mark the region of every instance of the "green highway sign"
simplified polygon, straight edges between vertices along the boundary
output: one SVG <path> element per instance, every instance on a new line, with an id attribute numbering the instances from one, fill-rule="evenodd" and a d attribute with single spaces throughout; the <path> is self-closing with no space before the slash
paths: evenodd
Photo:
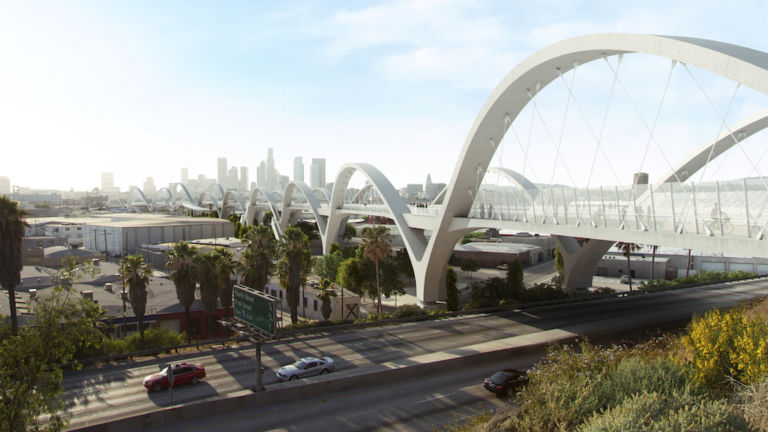
<path id="1" fill-rule="evenodd" d="M 234 290 L 234 313 L 236 318 L 262 331 L 270 336 L 274 336 L 276 329 L 276 304 L 279 299 L 264 293 L 243 285 L 235 285 Z"/>

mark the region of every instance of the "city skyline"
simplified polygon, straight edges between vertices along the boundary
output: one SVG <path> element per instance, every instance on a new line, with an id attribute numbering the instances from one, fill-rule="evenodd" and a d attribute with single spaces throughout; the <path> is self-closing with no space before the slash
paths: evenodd
<path id="1" fill-rule="evenodd" d="M 768 9 L 762 2 L 734 2 L 725 11 L 719 2 L 649 2 L 635 8 L 608 2 L 542 2 L 510 6 L 504 2 L 418 1 L 379 2 L 362 6 L 344 1 L 319 6 L 310 2 L 204 5 L 72 1 L 0 4 L 0 51 L 5 65 L 0 72 L 0 117 L 5 121 L 0 133 L 4 154 L 0 161 L 0 176 L 8 177 L 12 185 L 36 189 L 87 190 L 100 186 L 100 172 L 113 172 L 115 187 L 141 186 L 151 176 L 158 187 L 179 180 L 179 169 L 186 167 L 190 177 L 218 178 L 214 159 L 224 157 L 234 166 L 248 168 L 252 183 L 260 161 L 269 147 L 274 149 L 277 171 L 291 176 L 294 157 L 327 159 L 326 178 L 331 181 L 342 164 L 356 162 L 373 163 L 397 186 L 422 182 L 428 172 L 438 181 L 449 182 L 466 137 L 482 104 L 507 72 L 525 58 L 552 43 L 586 33 L 619 32 L 674 34 L 720 40 L 768 52 L 768 40 L 762 20 Z M 679 127 L 663 132 L 696 146 L 718 132 L 718 124 L 709 119 L 706 128 L 695 119 L 678 117 Z M 654 101 L 649 101 L 646 118 L 653 118 Z M 737 109 L 727 120 L 736 122 L 743 111 Z M 597 181 L 616 183 L 608 175 Z M 309 179 L 309 164 L 305 164 L 305 179 Z"/>

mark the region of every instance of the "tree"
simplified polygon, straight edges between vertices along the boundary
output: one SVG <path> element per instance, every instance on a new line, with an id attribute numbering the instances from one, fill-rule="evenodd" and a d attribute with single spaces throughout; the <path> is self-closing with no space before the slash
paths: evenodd
<path id="1" fill-rule="evenodd" d="M 225 310 L 226 315 L 229 315 L 229 309 L 233 303 L 233 291 L 235 282 L 231 277 L 236 272 L 237 266 L 232 253 L 228 249 L 221 247 L 217 247 L 214 251 L 218 258 L 216 265 L 216 271 L 219 282 L 219 299 Z"/>
<path id="2" fill-rule="evenodd" d="M 310 242 L 319 239 L 319 232 L 316 223 L 311 222 L 307 221 L 300 221 L 295 224 L 296 228 L 297 227 L 306 235 Z"/>
<path id="3" fill-rule="evenodd" d="M 336 282 L 341 286 L 341 299 L 342 317 L 343 319 L 346 312 L 344 309 L 344 289 L 345 287 L 349 289 L 353 292 L 359 295 L 362 293 L 362 276 L 360 270 L 359 259 L 354 257 L 344 260 L 340 265 L 337 274 Z"/>
<path id="4" fill-rule="evenodd" d="M 397 264 L 399 272 L 403 275 L 407 277 L 411 283 L 413 283 L 414 273 L 413 267 L 407 250 L 406 248 L 402 248 L 395 253 L 395 260 Z"/>
<path id="5" fill-rule="evenodd" d="M 446 285 L 447 303 L 447 307 L 448 311 L 458 311 L 459 307 L 459 293 L 457 285 L 457 276 L 455 271 L 452 267 L 448 266 L 446 269 Z"/>
<path id="6" fill-rule="evenodd" d="M 472 274 L 473 272 L 478 271 L 480 267 L 478 262 L 474 259 L 467 259 L 461 265 L 461 270 L 470 273 L 470 278 L 473 279 Z"/>
<path id="7" fill-rule="evenodd" d="M 387 299 L 395 295 L 395 307 L 396 305 L 397 296 L 407 294 L 404 288 L 404 284 L 400 276 L 401 275 L 396 261 L 388 256 L 380 261 L 381 285 L 381 292 Z"/>
<path id="8" fill-rule="evenodd" d="M 294 325 L 298 322 L 298 308 L 300 297 L 299 289 L 304 284 L 311 268 L 311 257 L 308 237 L 297 227 L 293 226 L 286 229 L 280 249 L 281 258 L 278 264 L 277 268 L 281 286 L 286 292 L 286 299 L 291 312 L 291 320 Z"/>
<path id="9" fill-rule="evenodd" d="M 19 208 L 17 203 L 11 200 L 6 196 L 0 196 L 0 285 L 8 291 L 12 334 L 18 334 L 17 314 L 15 296 L 15 290 L 20 282 L 20 274 L 23 266 L 22 253 L 22 244 L 25 233 L 25 228 L 29 226 L 23 219 L 27 212 Z"/>
<path id="10" fill-rule="evenodd" d="M 627 259 L 627 274 L 629 282 L 629 287 L 630 293 L 632 290 L 632 286 L 631 263 L 630 258 L 633 251 L 639 250 L 639 245 L 629 242 L 617 242 L 616 246 L 623 254 Z"/>
<path id="11" fill-rule="evenodd" d="M 349 241 L 357 235 L 357 231 L 353 225 L 351 223 L 347 222 L 345 225 L 345 227 L 343 235 L 343 239 L 348 242 Z"/>
<path id="12" fill-rule="evenodd" d="M 658 245 L 652 245 L 652 258 L 651 269 L 650 280 L 654 280 L 655 278 L 654 274 L 655 268 L 655 258 L 658 247 Z"/>
<path id="13" fill-rule="evenodd" d="M 272 212 L 270 211 L 266 211 L 263 216 L 262 220 L 262 224 L 265 225 L 270 226 L 274 216 Z"/>
<path id="14" fill-rule="evenodd" d="M 342 252 L 338 250 L 332 253 L 318 257 L 315 262 L 313 268 L 314 273 L 319 277 L 328 279 L 331 281 L 336 281 L 338 270 L 343 260 L 341 253 Z"/>
<path id="15" fill-rule="evenodd" d="M 375 267 L 376 281 L 376 289 L 378 301 L 377 306 L 377 312 L 381 315 L 381 289 L 379 271 L 379 261 L 383 258 L 388 257 L 391 252 L 391 244 L 390 242 L 392 237 L 387 227 L 379 225 L 372 228 L 366 228 L 363 232 L 363 239 L 361 245 L 365 255 L 373 261 Z"/>
<path id="16" fill-rule="evenodd" d="M 204 310 L 207 316 L 207 320 L 206 328 L 209 335 L 213 332 L 215 313 L 218 307 L 218 302 L 220 282 L 219 275 L 217 268 L 219 263 L 220 257 L 215 251 L 209 251 L 196 255 L 194 260 L 195 264 L 195 270 L 200 288 L 200 292 Z"/>
<path id="17" fill-rule="evenodd" d="M 187 335 L 187 341 L 191 343 L 190 324 L 190 308 L 194 302 L 196 286 L 195 263 L 195 257 L 199 250 L 194 246 L 190 246 L 189 243 L 183 241 L 176 244 L 169 253 L 170 258 L 166 266 L 170 273 L 169 277 L 175 285 L 177 298 L 185 311 L 185 331 Z"/>
<path id="18" fill-rule="evenodd" d="M 323 278 L 320 283 L 320 288 L 316 298 L 320 298 L 322 303 L 321 308 L 321 312 L 325 320 L 327 321 L 331 318 L 332 310 L 330 299 L 337 296 L 335 290 L 331 287 L 332 281 L 326 278 Z"/>
<path id="19" fill-rule="evenodd" d="M 138 326 L 142 345 L 144 345 L 144 330 L 143 321 L 147 299 L 147 289 L 152 273 L 151 264 L 144 263 L 142 255 L 130 255 L 120 260 L 121 267 L 119 271 L 121 280 L 129 287 L 129 299 L 131 306 L 138 321 Z"/>
<path id="20" fill-rule="evenodd" d="M 509 288 L 509 293 L 511 297 L 519 299 L 519 296 L 525 288 L 524 281 L 524 274 L 522 265 L 519 259 L 516 259 L 509 263 L 508 262 L 507 273 L 507 281 Z"/>
<path id="21" fill-rule="evenodd" d="M 251 226 L 247 229 L 242 239 L 248 243 L 241 256 L 243 268 L 243 273 L 241 282 L 245 285 L 260 291 L 264 291 L 269 280 L 275 269 L 274 260 L 277 254 L 278 244 L 269 225 L 260 225 L 255 227 Z"/>
<path id="22" fill-rule="evenodd" d="M 558 247 L 555 247 L 554 252 L 554 266 L 560 275 L 563 275 L 565 270 L 564 259 L 562 254 Z"/>

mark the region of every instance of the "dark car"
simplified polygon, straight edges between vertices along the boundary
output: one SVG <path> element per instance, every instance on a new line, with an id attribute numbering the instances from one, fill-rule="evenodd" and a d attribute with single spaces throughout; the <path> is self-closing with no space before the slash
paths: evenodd
<path id="1" fill-rule="evenodd" d="M 206 374 L 204 366 L 200 364 L 181 363 L 170 366 L 173 376 L 173 387 L 180 385 L 189 383 L 196 384 L 203 378 L 207 375 Z M 143 384 L 147 389 L 157 392 L 170 386 L 169 375 L 169 366 L 158 373 L 145 377 Z"/>
<path id="2" fill-rule="evenodd" d="M 496 372 L 488 378 L 485 378 L 483 384 L 485 389 L 498 395 L 502 396 L 507 394 L 511 390 L 515 390 L 525 383 L 526 379 L 525 373 L 514 369 L 506 369 Z"/>

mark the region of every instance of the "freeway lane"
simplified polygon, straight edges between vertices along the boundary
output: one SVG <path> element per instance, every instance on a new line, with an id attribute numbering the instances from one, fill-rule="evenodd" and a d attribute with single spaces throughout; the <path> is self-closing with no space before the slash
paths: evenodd
<path id="1" fill-rule="evenodd" d="M 668 322 L 679 322 L 713 307 L 725 307 L 755 296 L 768 293 L 768 282 L 761 280 L 716 289 L 699 288 L 629 297 L 535 308 L 524 311 L 441 320 L 362 330 L 308 335 L 272 342 L 263 348 L 263 358 L 266 370 L 264 382 L 267 387 L 278 386 L 273 372 L 280 366 L 306 355 L 330 354 L 335 360 L 339 371 L 390 362 L 401 362 L 418 355 L 461 348 L 478 343 L 528 334 L 534 335 L 545 330 L 569 328 L 576 333 L 598 333 Z M 130 364 L 102 370 L 92 369 L 67 373 L 64 381 L 67 406 L 65 414 L 71 421 L 70 427 L 75 428 L 151 411 L 170 406 L 220 397 L 255 386 L 254 353 L 252 349 L 207 352 L 197 355 Z M 175 388 L 173 403 L 168 392 L 148 394 L 141 385 L 143 377 L 158 370 L 161 363 L 183 361 L 205 364 L 208 376 L 200 385 Z"/>

